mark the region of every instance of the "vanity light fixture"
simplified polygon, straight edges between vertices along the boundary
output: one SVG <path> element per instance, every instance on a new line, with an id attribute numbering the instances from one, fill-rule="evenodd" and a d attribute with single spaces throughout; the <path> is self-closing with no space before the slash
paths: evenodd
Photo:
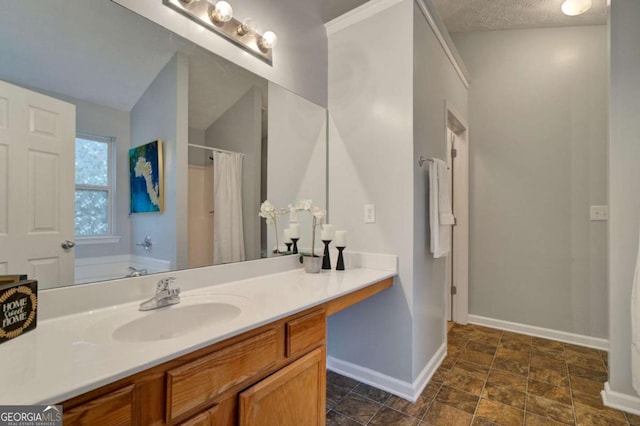
<path id="1" fill-rule="evenodd" d="M 586 12 L 591 8 L 592 4 L 592 0 L 565 0 L 561 7 L 562 12 L 566 15 L 571 16 L 576 16 L 582 14 Z"/>
<path id="2" fill-rule="evenodd" d="M 243 20 L 241 24 L 239 24 L 237 28 L 237 32 L 239 36 L 243 36 L 251 34 L 254 34 L 258 32 L 256 25 L 252 18 L 247 18 Z"/>
<path id="3" fill-rule="evenodd" d="M 225 0 L 163 0 L 164 5 L 179 13 L 242 48 L 272 66 L 273 50 L 277 43 L 277 35 L 272 31 L 266 31 L 262 33 L 258 30 L 255 22 L 250 18 L 240 20 L 234 17 L 232 6 Z"/>
<path id="4" fill-rule="evenodd" d="M 210 3 L 214 3 L 210 9 L 209 16 L 212 22 L 220 24 L 228 22 L 233 18 L 233 10 L 231 6 L 228 2 L 224 1 L 219 1 L 215 2 L 209 1 Z"/>

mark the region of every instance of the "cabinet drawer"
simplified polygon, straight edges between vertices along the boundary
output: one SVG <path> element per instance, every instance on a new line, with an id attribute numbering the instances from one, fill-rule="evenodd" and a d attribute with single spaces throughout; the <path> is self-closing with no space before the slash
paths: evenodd
<path id="1" fill-rule="evenodd" d="M 107 426 L 124 425 L 130 425 L 134 423 L 134 384 L 123 388 L 87 402 L 81 405 L 64 412 L 63 417 L 63 421 L 64 425 L 89 425 L 94 426 L 103 425 Z"/>
<path id="2" fill-rule="evenodd" d="M 326 334 L 326 317 L 323 310 L 318 310 L 290 321 L 286 322 L 286 356 L 289 357 L 307 352 L 307 350 L 324 342 Z"/>
<path id="3" fill-rule="evenodd" d="M 215 352 L 200 359 L 167 372 L 167 394 L 166 419 L 167 423 L 200 406 L 213 401 L 217 397 L 234 386 L 240 384 L 274 366 L 278 359 L 279 347 L 276 329 L 272 329 Z"/>

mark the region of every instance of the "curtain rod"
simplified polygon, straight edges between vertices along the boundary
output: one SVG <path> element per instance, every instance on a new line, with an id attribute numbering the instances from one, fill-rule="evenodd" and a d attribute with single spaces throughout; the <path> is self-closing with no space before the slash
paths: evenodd
<path id="1" fill-rule="evenodd" d="M 224 153 L 237 154 L 243 156 L 246 154 L 242 153 L 239 153 L 232 151 L 216 148 L 194 144 L 188 144 L 189 148 L 190 147 L 205 149 L 211 151 Z"/>

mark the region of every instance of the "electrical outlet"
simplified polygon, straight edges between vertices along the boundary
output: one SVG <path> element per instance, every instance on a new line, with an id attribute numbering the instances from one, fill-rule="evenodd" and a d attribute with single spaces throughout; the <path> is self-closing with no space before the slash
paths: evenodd
<path id="1" fill-rule="evenodd" d="M 590 207 L 590 220 L 593 221 L 604 221 L 608 220 L 608 206 L 595 206 L 595 205 Z"/>
<path id="2" fill-rule="evenodd" d="M 368 224 L 373 223 L 375 223 L 375 205 L 371 204 L 368 204 L 364 205 L 364 223 Z"/>

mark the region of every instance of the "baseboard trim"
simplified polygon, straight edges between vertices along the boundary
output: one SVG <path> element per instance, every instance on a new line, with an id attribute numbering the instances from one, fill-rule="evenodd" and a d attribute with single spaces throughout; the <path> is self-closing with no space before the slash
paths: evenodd
<path id="1" fill-rule="evenodd" d="M 640 397 L 621 393 L 620 392 L 612 391 L 608 382 L 606 382 L 603 391 L 601 391 L 601 397 L 605 406 L 631 413 L 636 415 L 640 415 Z"/>
<path id="2" fill-rule="evenodd" d="M 469 314 L 469 321 L 470 323 L 528 335 L 538 337 L 584 346 L 605 351 L 609 350 L 609 341 L 605 339 L 582 335 L 551 329 L 539 327 L 495 319 Z"/>
<path id="3" fill-rule="evenodd" d="M 335 358 L 331 356 L 327 356 L 327 368 L 330 370 L 342 375 L 391 393 L 397 396 L 415 403 L 433 375 L 447 355 L 447 346 L 445 341 L 441 346 L 436 353 L 429 361 L 413 383 L 406 382 L 365 367 Z"/>

